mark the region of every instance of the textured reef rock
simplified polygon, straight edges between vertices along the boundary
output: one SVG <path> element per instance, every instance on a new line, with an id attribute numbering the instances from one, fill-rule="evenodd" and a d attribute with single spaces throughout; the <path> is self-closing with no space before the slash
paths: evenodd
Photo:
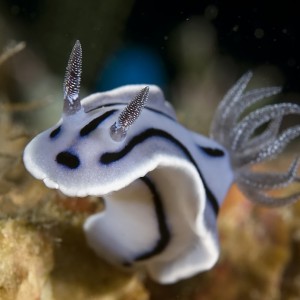
<path id="1" fill-rule="evenodd" d="M 0 223 L 0 293 L 0 299 L 10 299 L 14 300 L 31 299 L 38 299 L 47 293 L 47 285 L 49 273 L 53 266 L 53 260 L 51 244 L 45 236 L 23 222 L 11 220 L 1 220 Z"/>
<path id="2" fill-rule="evenodd" d="M 66 198 L 54 191 L 50 191 L 28 175 L 23 166 L 21 158 L 24 146 L 29 138 L 23 129 L 12 122 L 8 115 L 1 114 L 0 119 L 0 224 L 0 300 L 18 300 L 37 299 L 48 300 L 71 299 L 76 300 L 85 299 L 102 300 L 107 299 L 130 300 L 148 300 L 148 293 L 135 275 L 121 272 L 99 259 L 87 245 L 82 230 L 82 223 L 88 215 L 102 209 L 102 204 L 99 200 L 85 198 L 81 199 Z"/>

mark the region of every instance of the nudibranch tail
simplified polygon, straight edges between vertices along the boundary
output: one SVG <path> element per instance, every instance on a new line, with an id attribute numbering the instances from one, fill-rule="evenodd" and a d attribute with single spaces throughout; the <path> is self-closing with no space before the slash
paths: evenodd
<path id="1" fill-rule="evenodd" d="M 120 141 L 124 139 L 126 135 L 128 128 L 137 120 L 141 113 L 141 112 L 145 105 L 148 98 L 149 92 L 149 86 L 147 86 L 141 90 L 136 96 L 125 108 L 120 114 L 117 121 L 111 126 L 110 133 L 112 138 L 116 141 Z"/>
<path id="2" fill-rule="evenodd" d="M 68 63 L 66 70 L 65 78 L 63 87 L 64 91 L 64 107 L 63 111 L 65 115 L 71 115 L 75 113 L 81 109 L 81 105 L 79 97 L 80 83 L 81 79 L 82 65 L 82 50 L 80 42 L 77 40 L 72 50 Z"/>
<path id="3" fill-rule="evenodd" d="M 284 130 L 280 130 L 282 121 L 284 117 L 292 114 L 300 115 L 300 106 L 296 104 L 287 103 L 268 105 L 251 112 L 241 119 L 241 116 L 247 108 L 259 101 L 267 97 L 278 94 L 282 89 L 279 87 L 274 87 L 257 89 L 246 92 L 244 91 L 252 76 L 252 72 L 248 72 L 231 88 L 220 104 L 212 124 L 211 131 L 211 137 L 227 148 L 230 156 L 235 175 L 235 180 L 243 192 L 247 195 L 250 200 L 272 206 L 278 206 L 292 203 L 300 198 L 300 193 L 295 193 L 286 197 L 276 198 L 268 195 L 264 192 L 279 188 L 284 187 L 293 182 L 299 182 L 299 177 L 297 177 L 298 165 L 298 159 L 294 160 L 286 174 L 256 173 L 251 170 L 251 165 L 272 159 L 279 155 L 290 142 L 300 136 L 300 124 Z M 265 124 L 267 128 L 257 135 L 256 131 Z"/>

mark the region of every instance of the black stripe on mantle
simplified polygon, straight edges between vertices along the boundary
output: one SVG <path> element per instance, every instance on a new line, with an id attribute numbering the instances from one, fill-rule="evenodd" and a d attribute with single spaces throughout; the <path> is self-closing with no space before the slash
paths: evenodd
<path id="1" fill-rule="evenodd" d="M 145 109 L 153 112 L 163 116 L 173 121 L 176 121 L 176 118 L 167 114 L 167 113 L 161 111 L 153 108 L 146 105 L 143 109 Z M 86 111 L 86 113 L 89 113 L 95 110 L 108 107 L 117 106 L 122 105 L 127 106 L 129 102 L 128 103 L 124 103 L 120 102 L 121 103 L 112 103 L 101 105 L 99 106 Z"/>
<path id="2" fill-rule="evenodd" d="M 80 130 L 80 136 L 83 137 L 88 135 L 97 128 L 100 124 L 114 113 L 118 110 L 110 110 L 99 116 L 95 118 L 86 125 Z"/>
<path id="3" fill-rule="evenodd" d="M 207 194 L 207 197 L 210 202 L 215 213 L 217 216 L 219 209 L 219 205 L 214 195 L 208 186 L 203 175 L 201 171 L 198 167 L 193 157 L 187 148 L 179 141 L 166 131 L 160 129 L 150 128 L 133 137 L 127 144 L 124 148 L 117 152 L 107 152 L 103 154 L 100 158 L 100 162 L 107 165 L 111 163 L 115 162 L 121 159 L 133 150 L 133 148 L 140 144 L 146 140 L 153 137 L 160 137 L 165 139 L 176 145 L 177 147 L 181 149 L 195 167 L 203 183 L 205 190 Z"/>

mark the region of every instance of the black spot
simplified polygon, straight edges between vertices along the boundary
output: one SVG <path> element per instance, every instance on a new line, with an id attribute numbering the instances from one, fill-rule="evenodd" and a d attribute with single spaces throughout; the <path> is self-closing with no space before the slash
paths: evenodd
<path id="1" fill-rule="evenodd" d="M 201 150 L 207 154 L 207 155 L 215 157 L 221 157 L 225 155 L 224 151 L 220 149 L 215 148 L 211 148 L 207 147 L 199 146 Z"/>
<path id="2" fill-rule="evenodd" d="M 78 157 L 75 155 L 67 151 L 62 151 L 64 152 L 60 152 L 56 157 L 56 161 L 57 163 L 65 166 L 71 169 L 75 169 L 80 165 L 80 161 Z"/>
<path id="3" fill-rule="evenodd" d="M 81 137 L 86 136 L 96 129 L 101 123 L 115 112 L 118 110 L 112 110 L 106 112 L 100 116 L 94 119 L 86 125 L 80 130 L 80 135 Z"/>
<path id="4" fill-rule="evenodd" d="M 61 130 L 61 126 L 58 127 L 51 132 L 50 134 L 50 138 L 54 138 L 59 134 Z"/>

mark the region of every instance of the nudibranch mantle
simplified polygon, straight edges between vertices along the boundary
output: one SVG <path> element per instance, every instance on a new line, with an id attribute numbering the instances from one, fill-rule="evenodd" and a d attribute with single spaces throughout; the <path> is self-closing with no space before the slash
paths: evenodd
<path id="1" fill-rule="evenodd" d="M 83 225 L 88 243 L 98 254 L 112 263 L 128 269 L 135 268 L 144 268 L 153 279 L 162 283 L 171 283 L 211 268 L 218 259 L 219 253 L 216 220 L 219 208 L 232 182 L 236 181 L 244 193 L 255 201 L 271 205 L 287 204 L 296 201 L 300 195 L 296 194 L 277 200 L 266 195 L 265 191 L 297 181 L 298 159 L 294 161 L 286 174 L 253 173 L 250 168 L 253 163 L 269 159 L 280 153 L 289 142 L 300 135 L 299 125 L 280 132 L 279 128 L 282 118 L 288 114 L 300 114 L 300 107 L 295 104 L 270 105 L 257 110 L 240 120 L 240 116 L 246 108 L 264 98 L 278 93 L 280 89 L 276 87 L 260 89 L 244 92 L 247 84 L 251 77 L 251 73 L 245 74 L 227 94 L 219 106 L 212 124 L 211 139 L 190 131 L 177 122 L 175 112 L 158 87 L 153 85 L 129 85 L 106 92 L 94 94 L 80 100 L 79 91 L 81 68 L 81 44 L 77 41 L 70 56 L 64 84 L 64 108 L 61 120 L 53 127 L 37 135 L 26 147 L 24 153 L 24 165 L 37 178 L 43 180 L 48 187 L 58 189 L 66 195 L 81 197 L 90 195 L 103 197 L 105 204 L 104 211 L 90 216 Z M 270 126 L 260 134 L 254 135 L 255 129 L 267 122 Z"/>
<path id="2" fill-rule="evenodd" d="M 24 152 L 24 161 L 26 166 L 36 178 L 43 180 L 49 188 L 59 188 L 65 195 L 83 197 L 89 195 L 101 196 L 121 189 L 160 166 L 180 167 L 186 170 L 187 160 L 181 148 L 187 149 L 195 161 L 202 161 L 202 169 L 209 168 L 203 172 L 209 176 L 213 173 L 206 161 L 211 157 L 200 147 L 225 150 L 215 142 L 195 134 L 189 134 L 189 131 L 182 126 L 169 114 L 163 113 L 157 108 L 145 106 L 142 115 L 129 130 L 124 143 L 115 142 L 110 136 L 110 128 L 126 105 L 120 103 L 124 93 L 128 95 L 127 102 L 139 92 L 144 85 L 132 85 L 117 89 L 110 92 L 98 93 L 81 100 L 81 105 L 85 110 L 85 102 L 89 103 L 91 99 L 99 103 L 100 108 L 91 108 L 88 104 L 86 111 L 82 110 L 74 115 L 63 118 L 53 127 L 38 135 L 29 143 Z M 78 165 L 71 167 L 57 162 L 57 156 L 61 153 L 69 153 L 78 159 Z M 151 103 L 152 89 L 157 96 L 158 87 L 149 85 L 149 91 L 148 102 Z M 114 100 L 111 100 L 109 105 L 101 103 L 110 96 L 110 93 L 114 95 Z M 213 159 L 213 164 L 220 163 L 221 158 Z M 226 172 L 231 171 L 226 159 Z M 94 129 L 91 123 L 101 122 Z M 191 147 L 182 146 L 191 144 Z M 175 123 L 177 128 L 173 130 Z M 223 193 L 218 199 L 222 199 Z"/>

